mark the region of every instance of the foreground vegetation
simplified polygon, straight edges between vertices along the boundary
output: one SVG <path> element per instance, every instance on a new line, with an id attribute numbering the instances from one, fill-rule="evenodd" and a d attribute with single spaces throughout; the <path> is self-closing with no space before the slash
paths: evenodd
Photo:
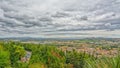
<path id="1" fill-rule="evenodd" d="M 73 49 L 72 51 L 64 51 L 58 48 L 59 47 L 54 45 L 49 44 L 51 45 L 45 44 L 39 44 L 25 43 L 15 42 L 9 41 L 11 42 L 0 42 L 0 68 L 120 68 L 120 55 L 116 55 L 115 57 L 96 57 L 93 55 L 87 54 L 89 53 L 81 52 L 77 52 L 77 51 Z M 28 50 L 31 54 L 30 57 L 27 57 L 28 60 L 23 59 L 22 61 L 22 58 L 26 56 Z"/>

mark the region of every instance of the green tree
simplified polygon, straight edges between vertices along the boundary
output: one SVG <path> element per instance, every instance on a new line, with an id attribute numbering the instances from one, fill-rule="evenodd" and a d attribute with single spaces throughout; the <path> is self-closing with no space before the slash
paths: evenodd
<path id="1" fill-rule="evenodd" d="M 9 58 L 10 55 L 8 51 L 3 50 L 3 49 L 0 45 L 0 68 L 4 68 L 10 66 L 10 56 Z"/>

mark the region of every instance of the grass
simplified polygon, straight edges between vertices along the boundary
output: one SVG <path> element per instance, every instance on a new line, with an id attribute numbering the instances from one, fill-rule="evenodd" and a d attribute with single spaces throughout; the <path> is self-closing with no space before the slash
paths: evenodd
<path id="1" fill-rule="evenodd" d="M 116 56 L 118 57 L 108 58 L 110 57 L 104 57 L 97 59 L 93 59 L 91 60 L 92 59 L 88 59 L 86 60 L 86 64 L 84 68 L 120 68 L 120 56 Z"/>

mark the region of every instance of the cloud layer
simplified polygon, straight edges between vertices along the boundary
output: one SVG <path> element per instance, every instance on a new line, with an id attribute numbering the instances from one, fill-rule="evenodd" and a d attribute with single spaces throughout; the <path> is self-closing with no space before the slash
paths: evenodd
<path id="1" fill-rule="evenodd" d="M 95 0 L 97 1 L 89 0 L 46 0 L 4 0 L 0 0 L 0 37 L 12 37 L 14 36 L 19 37 L 28 36 L 35 37 L 55 38 L 57 37 L 62 38 L 66 38 L 85 37 L 120 37 L 119 35 L 120 33 L 120 0 Z"/>

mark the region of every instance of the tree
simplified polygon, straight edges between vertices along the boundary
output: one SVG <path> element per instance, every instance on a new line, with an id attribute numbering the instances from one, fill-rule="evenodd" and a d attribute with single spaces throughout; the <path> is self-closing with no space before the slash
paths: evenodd
<path id="1" fill-rule="evenodd" d="M 0 46 L 0 68 L 2 68 L 10 66 L 10 58 L 9 60 L 10 56 L 9 58 L 10 55 L 8 51 L 3 50 L 3 47 Z"/>

